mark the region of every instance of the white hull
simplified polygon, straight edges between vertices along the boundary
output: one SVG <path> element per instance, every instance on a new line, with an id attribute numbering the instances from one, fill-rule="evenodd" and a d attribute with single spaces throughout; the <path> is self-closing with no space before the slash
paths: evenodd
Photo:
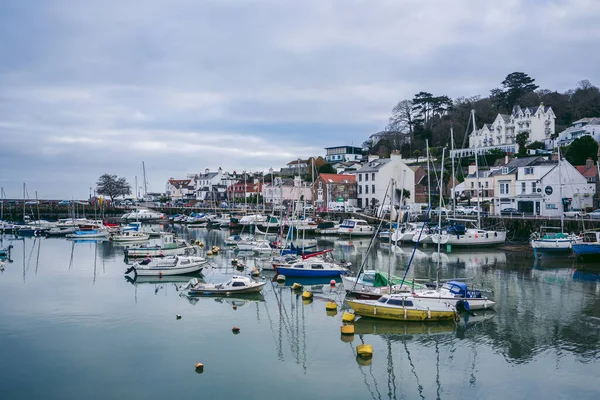
<path id="1" fill-rule="evenodd" d="M 158 276 L 179 275 L 193 273 L 202 270 L 204 263 L 194 265 L 182 267 L 166 267 L 164 268 L 156 267 L 149 269 L 140 269 L 136 268 L 136 272 L 138 276 Z"/>
<path id="2" fill-rule="evenodd" d="M 147 241 L 151 238 L 149 234 L 143 234 L 141 235 L 132 236 L 126 235 L 114 235 L 110 237 L 110 240 L 114 242 L 122 242 L 120 243 L 127 242 L 129 243 L 134 242 L 140 242 Z"/>
<path id="3" fill-rule="evenodd" d="M 468 229 L 464 235 L 449 235 L 445 233 L 441 235 L 437 234 L 431 235 L 431 239 L 433 243 L 448 244 L 454 246 L 488 246 L 502 244 L 506 241 L 506 231 L 496 231 L 476 230 Z"/>
<path id="4" fill-rule="evenodd" d="M 470 298 L 464 299 L 452 297 L 448 297 L 437 295 L 421 295 L 417 292 L 412 294 L 415 298 L 419 298 L 423 303 L 423 304 L 427 304 L 428 302 L 437 303 L 440 301 L 447 302 L 456 308 L 456 303 L 460 300 L 467 300 L 470 308 L 470 310 L 481 310 L 490 309 L 494 308 L 496 302 L 488 299 L 480 299 Z"/>
<path id="5" fill-rule="evenodd" d="M 417 232 L 413 235 L 411 239 L 413 243 L 420 242 L 418 243 L 424 244 L 428 244 L 433 243 L 431 234 Z"/>
<path id="6" fill-rule="evenodd" d="M 572 249 L 572 245 L 577 242 L 577 240 L 571 239 L 536 239 L 531 241 L 531 245 L 533 249 L 544 251 L 567 251 Z"/>
<path id="7" fill-rule="evenodd" d="M 127 257 L 143 257 L 147 256 L 154 257 L 160 257 L 185 255 L 187 253 L 192 251 L 195 248 L 191 246 L 185 246 L 187 247 L 171 248 L 167 249 L 157 248 L 131 248 L 127 250 Z"/>
<path id="8" fill-rule="evenodd" d="M 337 234 L 341 235 L 358 236 L 371 236 L 374 234 L 374 230 L 359 230 L 344 228 L 339 228 L 337 232 Z"/>

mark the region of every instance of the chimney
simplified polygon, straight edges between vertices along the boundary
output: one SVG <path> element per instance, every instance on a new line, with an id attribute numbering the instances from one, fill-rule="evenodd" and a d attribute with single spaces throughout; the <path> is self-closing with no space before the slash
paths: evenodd
<path id="1" fill-rule="evenodd" d="M 468 170 L 468 174 L 470 175 L 475 174 L 475 173 L 477 170 L 476 166 L 473 162 L 470 166 L 469 164 Z"/>
<path id="2" fill-rule="evenodd" d="M 509 162 L 509 157 L 507 153 L 505 156 L 505 160 L 504 164 L 507 165 Z"/>
<path id="3" fill-rule="evenodd" d="M 586 170 L 592 168 L 594 166 L 594 162 L 591 157 L 588 157 L 586 161 L 586 165 L 585 163 L 586 168 L 585 168 Z"/>
<path id="4" fill-rule="evenodd" d="M 208 174 L 210 172 L 208 168 L 205 169 L 205 174 Z"/>

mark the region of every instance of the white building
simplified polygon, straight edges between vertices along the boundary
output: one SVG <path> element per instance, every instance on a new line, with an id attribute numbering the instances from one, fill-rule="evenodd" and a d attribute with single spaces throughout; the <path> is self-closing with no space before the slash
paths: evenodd
<path id="1" fill-rule="evenodd" d="M 357 186 L 357 197 L 358 207 L 363 208 L 370 208 L 376 205 L 383 205 L 385 196 L 392 179 L 395 181 L 395 188 L 399 189 L 402 188 L 406 189 L 411 193 L 406 203 L 414 203 L 415 199 L 415 171 L 404 162 L 400 154 L 396 152 L 391 154 L 390 158 L 383 159 L 370 155 L 367 163 L 355 173 Z M 399 201 L 399 197 L 394 193 L 395 204 Z M 389 199 L 385 201 L 389 205 Z"/>
<path id="2" fill-rule="evenodd" d="M 495 120 L 490 124 L 486 124 L 480 129 L 473 132 L 469 135 L 469 147 L 464 149 L 458 149 L 453 151 L 452 156 L 457 157 L 461 157 L 473 155 L 477 149 L 478 154 L 486 154 L 489 150 L 498 149 L 510 153 L 516 153 L 519 149 L 516 140 L 517 133 L 528 132 L 529 134 L 528 144 L 538 141 L 544 144 L 547 150 L 553 147 L 551 136 L 555 133 L 555 121 L 556 117 L 551 108 L 540 103 L 540 105 L 535 107 L 522 108 L 518 105 L 514 106 L 511 114 L 498 114 Z"/>
<path id="3" fill-rule="evenodd" d="M 586 178 L 566 160 L 561 161 L 559 169 L 557 160 L 546 160 L 535 162 L 527 166 L 519 167 L 517 173 L 515 200 L 519 211 L 544 216 L 560 216 L 566 207 L 583 209 L 593 206 L 593 197 L 595 193 L 595 184 L 588 183 Z"/>
<path id="4" fill-rule="evenodd" d="M 177 179 L 170 178 L 166 185 L 166 195 L 173 200 L 177 200 L 186 199 L 190 200 L 195 198 L 194 196 L 195 188 L 190 179 L 177 180 Z"/>
<path id="5" fill-rule="evenodd" d="M 325 160 L 329 163 L 355 161 L 360 162 L 363 157 L 362 152 L 363 152 L 362 148 L 358 147 L 348 146 L 339 146 L 333 147 L 325 148 L 326 152 Z"/>
<path id="6" fill-rule="evenodd" d="M 311 183 L 303 182 L 300 177 L 284 179 L 275 176 L 273 184 L 269 183 L 265 183 L 262 188 L 262 193 L 265 203 L 268 203 L 276 205 L 285 202 L 305 201 L 307 203 L 312 203 L 312 187 Z"/>
<path id="7" fill-rule="evenodd" d="M 571 144 L 575 140 L 584 136 L 589 135 L 595 140 L 600 143 L 600 118 L 583 118 L 573 123 L 569 128 L 559 133 L 556 145 L 559 146 L 566 146 Z"/>

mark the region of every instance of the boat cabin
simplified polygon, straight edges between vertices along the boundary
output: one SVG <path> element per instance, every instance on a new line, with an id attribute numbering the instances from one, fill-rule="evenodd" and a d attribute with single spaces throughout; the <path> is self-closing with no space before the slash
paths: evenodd
<path id="1" fill-rule="evenodd" d="M 368 225 L 367 221 L 359 219 L 345 219 L 341 225 L 340 224 L 340 228 L 344 228 L 357 229 L 362 228 L 371 229 L 370 225 Z"/>
<path id="2" fill-rule="evenodd" d="M 321 270 L 325 269 L 325 266 L 321 263 L 299 263 L 293 265 L 292 268 L 297 269 L 304 269 L 317 270 Z"/>
<path id="3" fill-rule="evenodd" d="M 449 281 L 444 284 L 442 288 L 446 289 L 452 293 L 455 297 L 460 298 L 482 298 L 482 294 L 480 290 L 469 290 L 466 283 L 462 282 L 454 281 Z"/>
<path id="4" fill-rule="evenodd" d="M 600 232 L 584 232 L 583 237 L 583 243 L 600 243 Z"/>
<path id="5" fill-rule="evenodd" d="M 386 295 L 381 297 L 377 300 L 378 302 L 379 303 L 388 305 L 392 306 L 403 307 L 412 307 L 414 303 L 410 300 L 408 300 L 404 297 L 394 297 Z"/>

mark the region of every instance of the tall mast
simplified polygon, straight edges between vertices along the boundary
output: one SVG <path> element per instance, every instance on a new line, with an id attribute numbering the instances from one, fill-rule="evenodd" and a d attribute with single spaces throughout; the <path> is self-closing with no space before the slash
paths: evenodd
<path id="1" fill-rule="evenodd" d="M 24 181 L 23 186 L 23 220 L 25 223 L 25 215 L 26 211 L 25 209 L 26 197 L 26 185 Z"/>
<path id="2" fill-rule="evenodd" d="M 3 220 L 4 206 L 4 197 L 5 199 L 4 190 L 2 186 L 0 189 L 0 220 Z"/>
<path id="3" fill-rule="evenodd" d="M 145 164 L 143 160 L 142 164 L 143 168 L 143 172 L 144 190 L 144 198 L 148 197 L 147 196 L 147 184 L 146 175 Z"/>
<path id="4" fill-rule="evenodd" d="M 439 286 L 440 278 L 440 264 L 441 256 L 440 258 L 441 244 L 441 233 L 442 215 L 441 208 L 443 196 L 443 174 L 444 168 L 445 146 L 442 150 L 442 161 L 440 171 L 439 195 L 440 209 L 438 220 L 438 247 L 437 251 L 438 257 L 438 262 L 436 274 L 436 290 Z"/>
<path id="5" fill-rule="evenodd" d="M 560 206 L 559 211 L 560 209 L 561 225 L 561 233 L 565 232 L 564 231 L 564 214 L 563 193 L 563 185 L 561 175 L 561 162 L 560 147 L 558 147 L 558 166 L 559 184 L 560 202 Z"/>
<path id="6" fill-rule="evenodd" d="M 453 126 L 451 126 L 451 132 L 450 130 L 451 140 L 451 156 L 452 178 L 453 181 L 452 186 L 452 191 L 451 196 L 452 202 L 453 216 L 455 219 L 456 215 L 455 186 L 456 180 L 455 176 L 454 155 L 454 143 L 453 130 Z"/>
<path id="7" fill-rule="evenodd" d="M 392 284 L 391 279 L 392 250 L 391 245 L 391 239 L 392 233 L 391 235 L 393 221 L 394 199 L 395 195 L 394 190 L 395 182 L 392 178 L 390 184 L 391 185 L 390 196 L 390 206 L 389 229 L 389 243 L 390 247 L 389 252 L 388 275 L 389 293 L 392 293 L 391 288 Z"/>
<path id="8" fill-rule="evenodd" d="M 427 166 L 427 170 L 428 190 L 428 203 L 430 209 L 431 207 L 431 190 L 430 173 L 430 169 L 429 150 L 428 139 L 426 139 L 426 148 Z M 441 208 L 441 203 L 440 206 Z"/>
<path id="9" fill-rule="evenodd" d="M 478 151 L 477 146 L 476 144 L 475 150 L 475 154 L 476 176 L 476 182 L 477 204 L 477 228 L 480 229 L 481 227 L 480 210 L 480 206 L 479 183 L 478 156 Z M 476 131 L 475 116 L 475 111 L 473 108 L 471 111 L 473 127 L 473 133 L 477 132 Z"/>

